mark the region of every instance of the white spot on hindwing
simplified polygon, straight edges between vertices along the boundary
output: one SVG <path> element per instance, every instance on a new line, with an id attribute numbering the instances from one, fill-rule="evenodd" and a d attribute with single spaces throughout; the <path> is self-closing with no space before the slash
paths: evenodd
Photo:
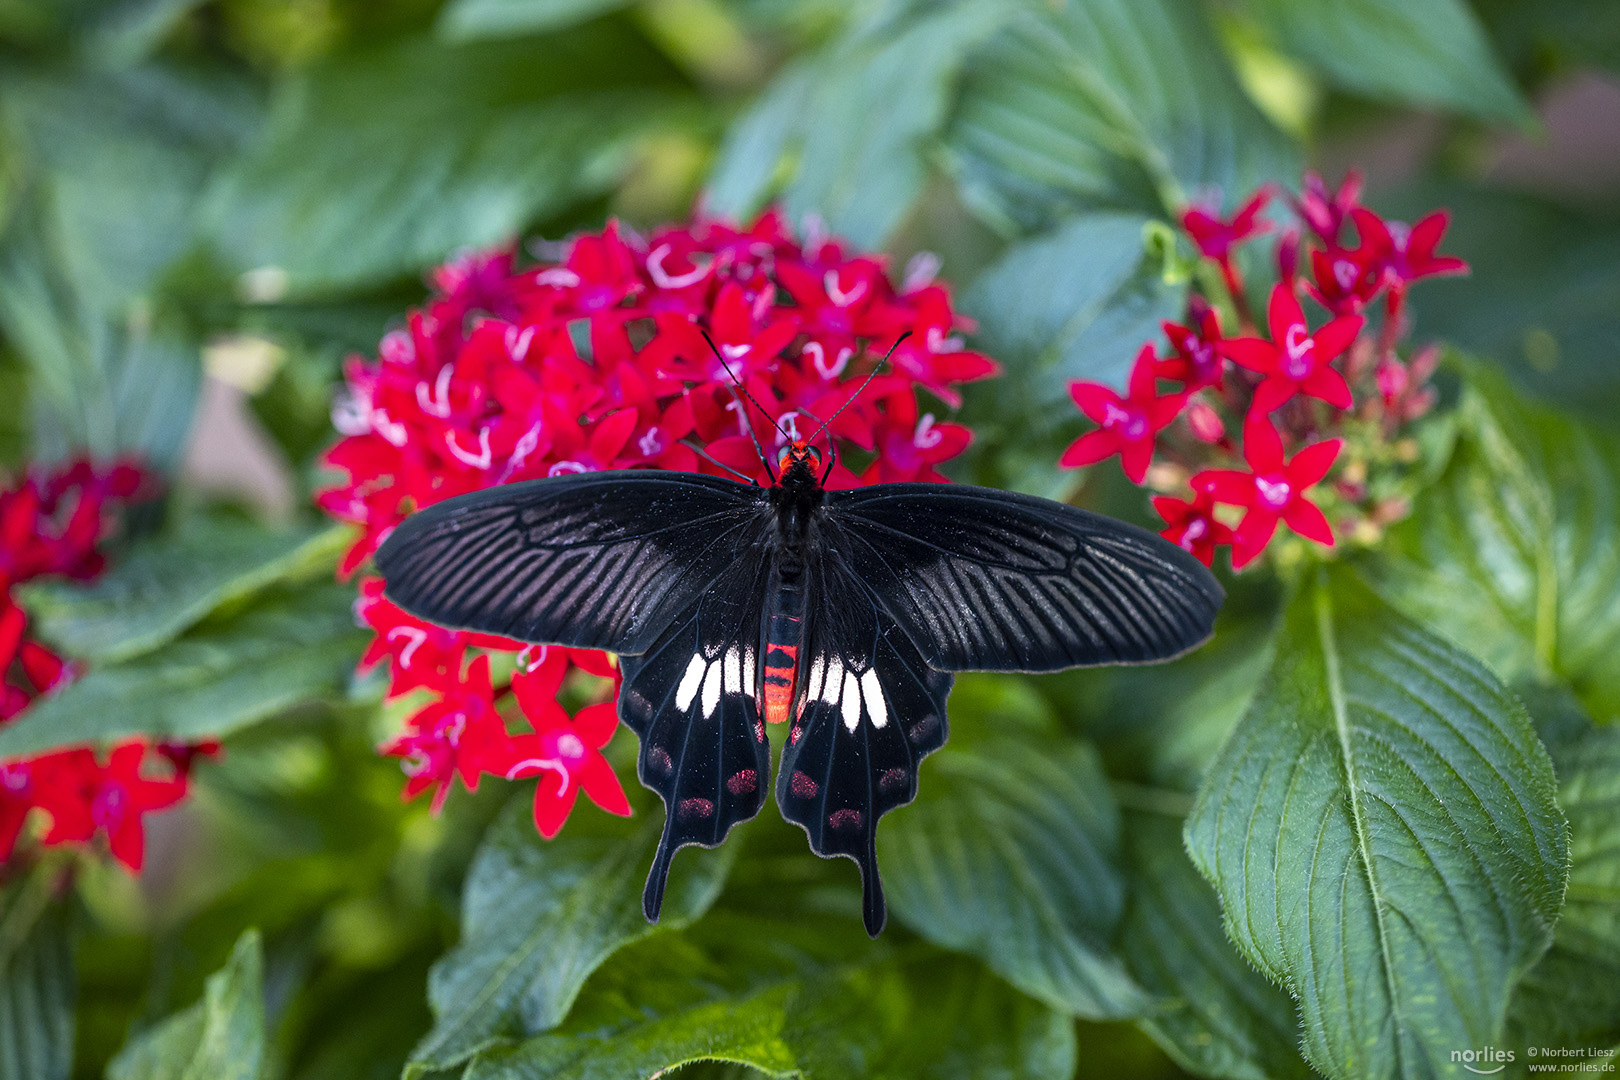
<path id="1" fill-rule="evenodd" d="M 708 666 L 708 671 L 703 683 L 702 692 L 702 700 L 703 716 L 712 717 L 718 706 L 722 690 L 722 662 L 716 661 Z"/>
<path id="2" fill-rule="evenodd" d="M 701 654 L 694 654 L 688 665 L 677 689 L 676 700 L 676 707 L 683 712 L 689 708 L 697 692 L 706 668 L 705 662 Z"/>
<path id="3" fill-rule="evenodd" d="M 881 729 L 886 726 L 888 719 L 887 709 L 882 690 L 875 668 L 871 668 L 866 671 L 861 678 L 862 697 L 868 714 L 874 728 Z"/>
<path id="4" fill-rule="evenodd" d="M 860 680 L 853 672 L 845 672 L 840 703 L 844 724 L 847 730 L 853 733 L 858 728 L 862 710 L 861 705 Z"/>
<path id="5" fill-rule="evenodd" d="M 724 688 L 726 693 L 742 693 L 741 660 L 737 646 L 733 645 L 726 653 L 723 660 Z"/>

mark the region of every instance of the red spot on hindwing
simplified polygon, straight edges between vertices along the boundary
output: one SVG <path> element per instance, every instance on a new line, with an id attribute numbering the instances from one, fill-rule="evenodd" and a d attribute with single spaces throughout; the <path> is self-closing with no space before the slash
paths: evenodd
<path id="1" fill-rule="evenodd" d="M 754 791 L 757 785 L 757 772 L 752 769 L 742 769 L 735 773 L 727 779 L 726 785 L 731 794 L 739 796 Z"/>
<path id="2" fill-rule="evenodd" d="M 837 830 L 859 828 L 862 822 L 862 813 L 858 810 L 851 808 L 842 808 L 831 813 L 828 818 L 828 825 Z"/>
<path id="3" fill-rule="evenodd" d="M 802 771 L 795 771 L 790 778 L 790 791 L 796 798 L 813 798 L 819 789 L 817 783 Z"/>

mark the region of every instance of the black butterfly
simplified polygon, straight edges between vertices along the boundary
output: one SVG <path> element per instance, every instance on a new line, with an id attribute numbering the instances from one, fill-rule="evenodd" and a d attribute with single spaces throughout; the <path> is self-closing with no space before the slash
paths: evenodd
<path id="1" fill-rule="evenodd" d="M 775 788 L 782 816 L 804 828 L 817 855 L 853 858 L 862 872 L 865 928 L 875 937 L 886 919 L 874 848 L 878 819 L 915 798 L 920 761 L 947 741 L 946 701 L 956 670 L 1047 671 L 1078 666 L 1163 660 L 1205 641 L 1224 593 L 1194 557 L 1144 529 L 1052 501 L 966 485 L 899 483 L 827 492 L 818 451 L 801 441 L 789 446 L 770 488 L 707 475 L 639 470 L 571 475 L 512 484 L 450 499 L 407 518 L 376 554 L 390 600 L 422 619 L 532 642 L 609 650 L 622 658 L 619 717 L 640 736 L 639 778 L 666 802 L 666 824 L 642 900 L 647 919 L 657 920 L 673 852 L 686 845 L 717 846 L 735 824 L 759 813 L 770 771 L 765 721 L 790 721 Z"/>

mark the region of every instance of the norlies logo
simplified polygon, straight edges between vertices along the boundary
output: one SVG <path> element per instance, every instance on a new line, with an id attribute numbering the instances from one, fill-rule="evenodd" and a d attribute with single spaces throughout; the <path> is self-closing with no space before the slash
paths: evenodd
<path id="1" fill-rule="evenodd" d="M 1515 1061 L 1515 1052 L 1488 1046 L 1480 1049 L 1452 1050 L 1449 1055 L 1452 1062 L 1462 1064 L 1464 1068 L 1479 1075 L 1492 1075 L 1502 1072 L 1508 1063 Z"/>

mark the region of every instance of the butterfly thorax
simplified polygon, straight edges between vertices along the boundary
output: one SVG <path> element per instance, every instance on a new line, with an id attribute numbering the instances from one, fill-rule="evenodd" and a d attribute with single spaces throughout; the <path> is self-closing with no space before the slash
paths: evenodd
<path id="1" fill-rule="evenodd" d="M 814 523 L 825 494 L 807 456 L 790 454 L 784 456 L 784 468 L 778 483 L 771 488 L 771 501 L 777 512 L 777 556 L 772 569 L 762 630 L 764 642 L 759 676 L 761 712 L 769 724 L 788 721 L 797 684 L 806 600 L 806 558 Z"/>

